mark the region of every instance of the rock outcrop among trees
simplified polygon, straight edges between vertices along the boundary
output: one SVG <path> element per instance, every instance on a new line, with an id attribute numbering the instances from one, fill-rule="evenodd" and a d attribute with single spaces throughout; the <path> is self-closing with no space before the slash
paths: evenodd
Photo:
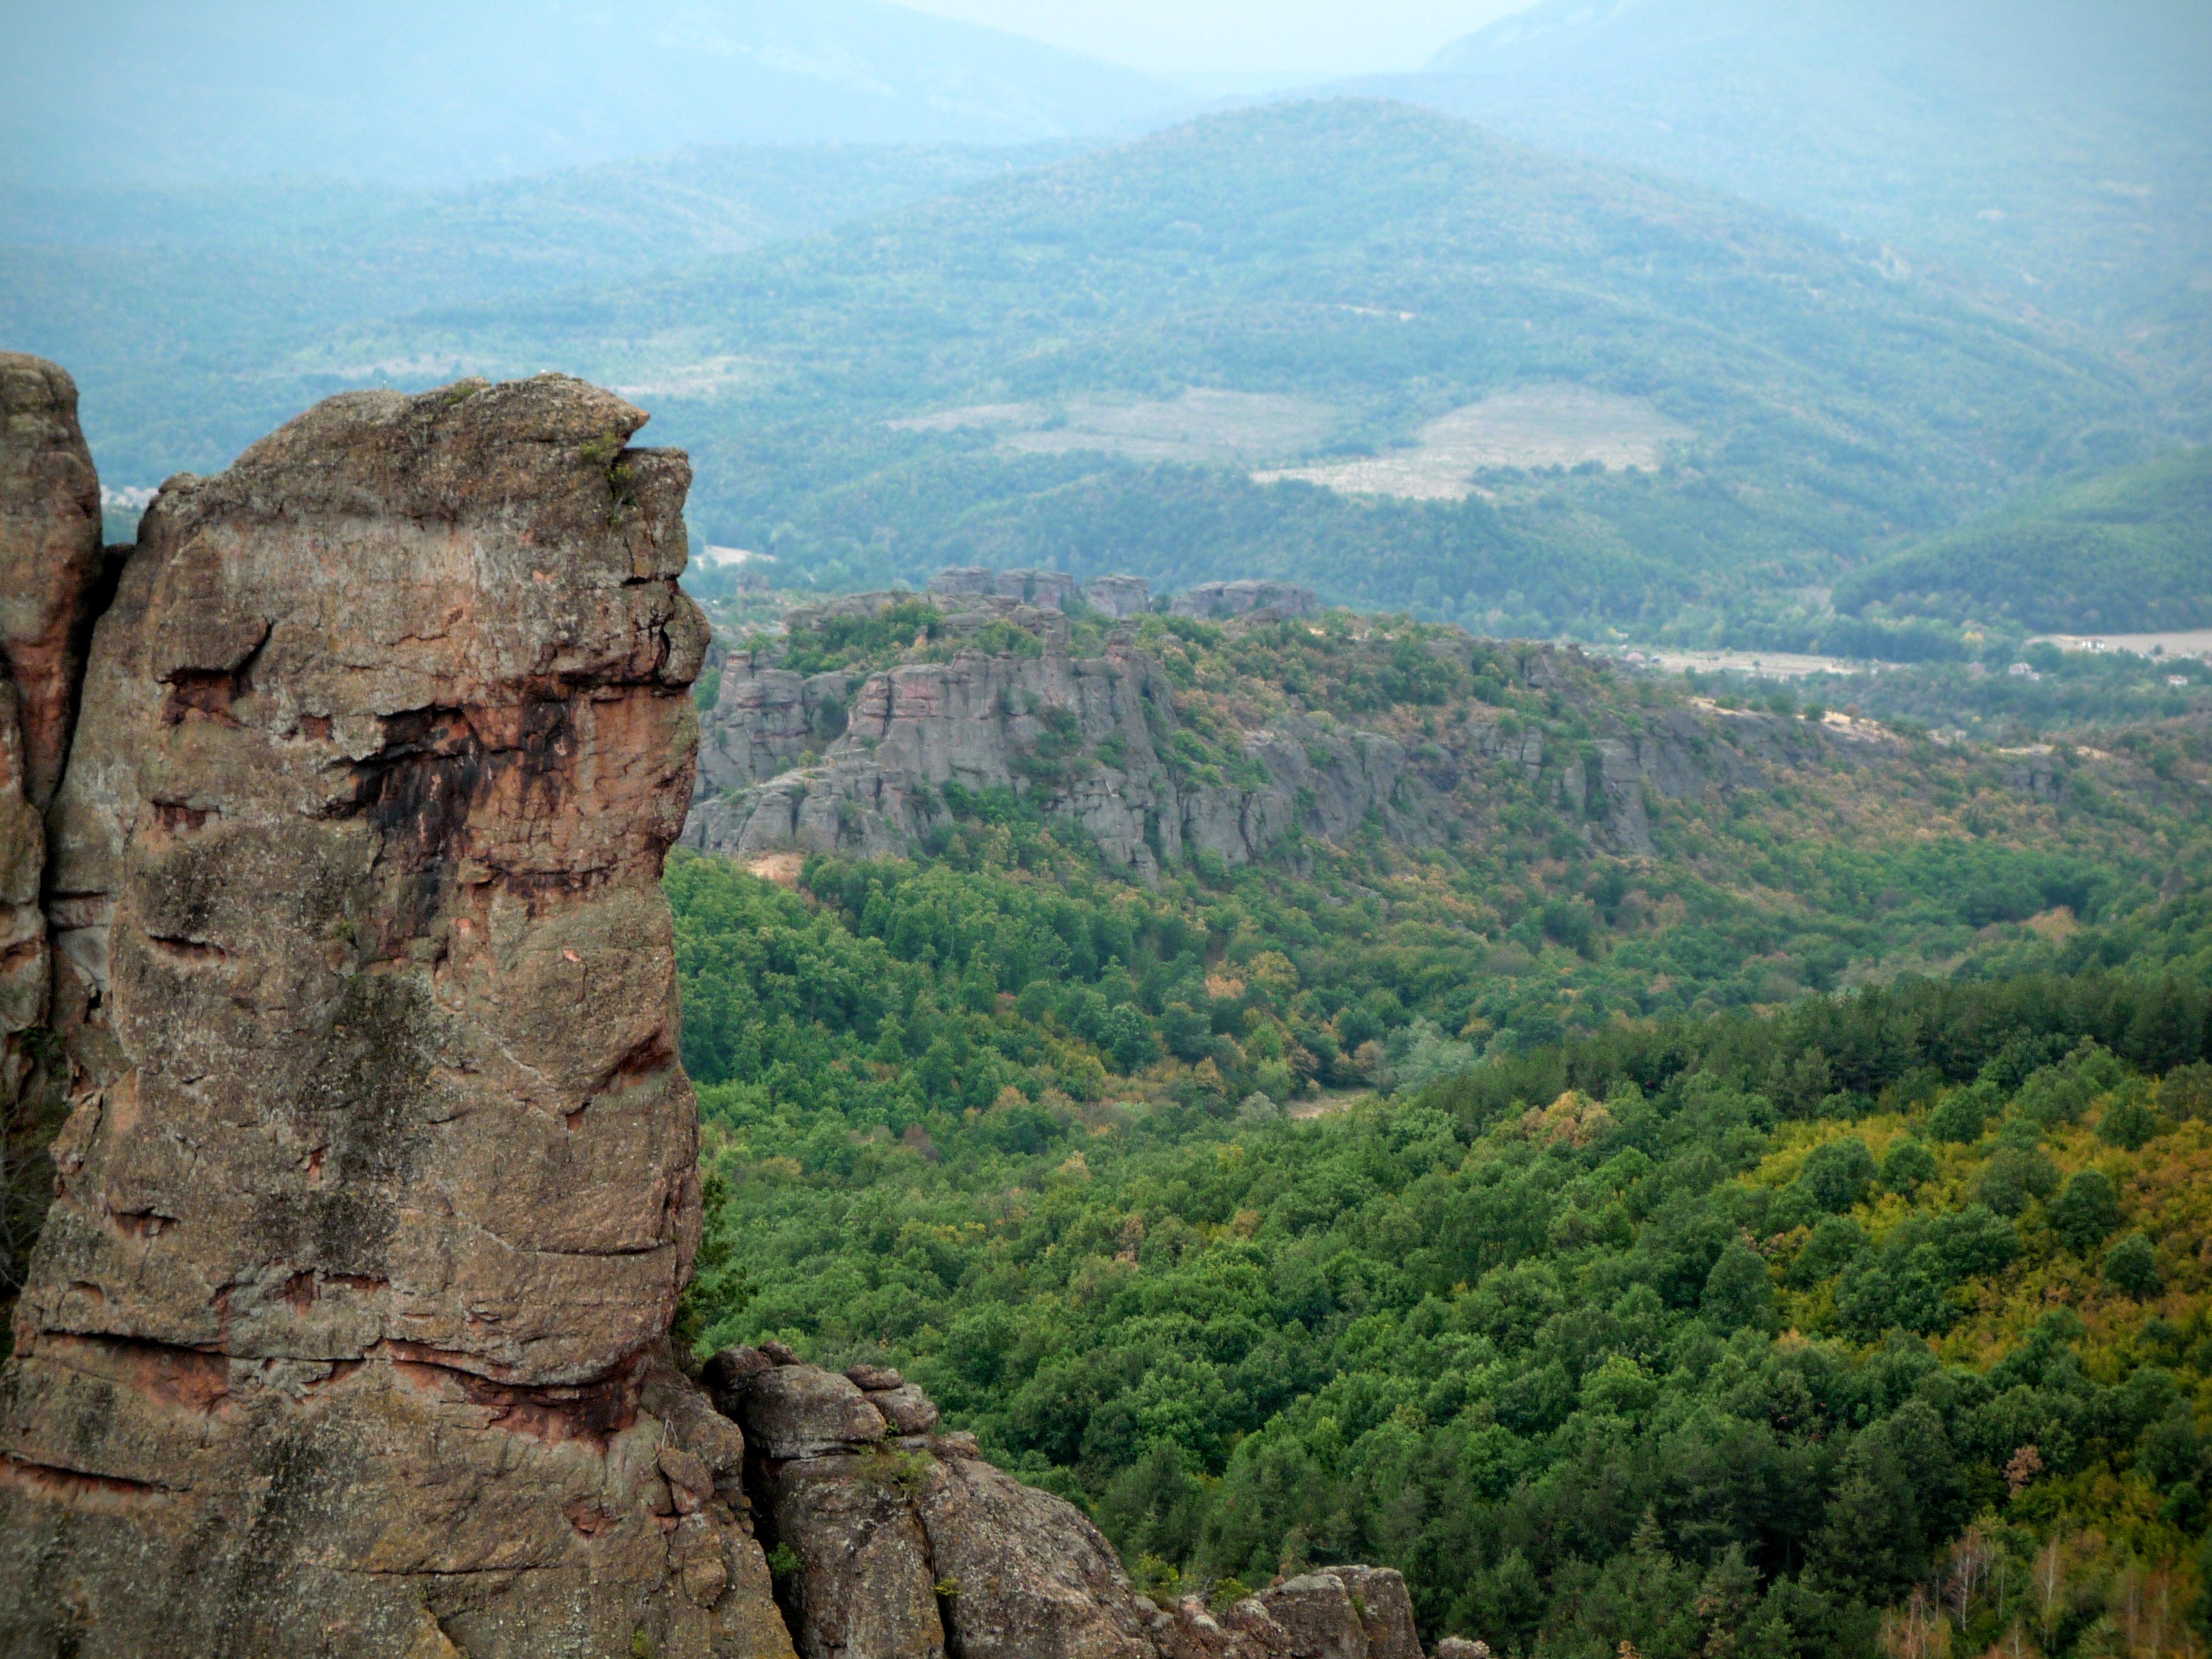
<path id="1" fill-rule="evenodd" d="M 841 1376 L 799 1363 L 790 1349 L 774 1342 L 719 1353 L 705 1373 L 718 1407 L 743 1423 L 750 1450 L 746 1479 L 801 1659 L 943 1659 L 949 1652 L 967 1659 L 1422 1659 L 1410 1599 L 1396 1571 L 1351 1565 L 1300 1574 L 1211 1613 L 1196 1596 L 1162 1607 L 1139 1594 L 1104 1536 L 1073 1504 L 1018 1482 L 980 1459 L 972 1435 L 934 1433 L 937 1408 L 896 1370 L 862 1364 Z"/>
<path id="2" fill-rule="evenodd" d="M 872 858 L 908 857 L 959 816 L 960 798 L 999 790 L 1028 797 L 1047 818 L 1078 829 L 1097 847 L 1104 867 L 1152 882 L 1162 867 L 1200 854 L 1236 867 L 1263 858 L 1301 834 L 1341 842 L 1371 816 L 1397 843 L 1435 847 L 1470 829 L 1477 776 L 1549 774 L 1552 791 L 1595 848 L 1630 858 L 1654 854 L 1649 804 L 1753 782 L 1753 757 L 1785 768 L 1835 744 L 1809 727 L 1805 745 L 1782 745 L 1756 720 L 1716 743 L 1717 720 L 1667 708 L 1594 733 L 1566 752 L 1494 709 L 1448 726 L 1426 744 L 1302 712 L 1275 711 L 1210 745 L 1177 714 L 1177 684 L 1127 628 L 1109 628 L 1092 655 L 1075 649 L 1060 603 L 1066 586 L 1023 598 L 1047 573 L 1006 572 L 1005 592 L 985 589 L 986 571 L 941 572 L 926 602 L 894 592 L 848 595 L 790 612 L 783 644 L 757 641 L 723 656 L 715 702 L 705 715 L 699 786 L 683 844 L 749 861 L 784 850 Z M 1176 599 L 1176 616 L 1224 615 L 1231 636 L 1309 614 L 1311 597 L 1285 610 L 1273 583 L 1212 584 Z M 850 641 L 872 631 L 922 659 L 805 672 L 825 642 Z M 1414 644 L 1408 672 L 1471 677 L 1476 646 L 1457 632 Z M 1570 678 L 1553 647 L 1530 647 L 1511 672 L 1540 694 Z"/>

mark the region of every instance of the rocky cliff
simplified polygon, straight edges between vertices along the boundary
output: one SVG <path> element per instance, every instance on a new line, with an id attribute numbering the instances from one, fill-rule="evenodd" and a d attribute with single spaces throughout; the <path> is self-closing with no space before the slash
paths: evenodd
<path id="1" fill-rule="evenodd" d="M 908 662 L 865 675 L 843 669 L 804 676 L 778 665 L 775 649 L 734 651 L 725 659 L 717 703 L 706 720 L 699 789 L 682 838 L 687 846 L 750 861 L 787 849 L 873 857 L 908 855 L 957 811 L 958 791 L 1011 790 L 1091 836 L 1107 866 L 1152 880 L 1162 865 L 1199 853 L 1243 865 L 1304 834 L 1340 842 L 1370 819 L 1402 844 L 1431 845 L 1478 830 L 1497 781 L 1510 773 L 1551 790 L 1594 846 L 1625 856 L 1653 852 L 1648 803 L 1751 783 L 1763 763 L 1786 768 L 1829 740 L 1780 722 L 1675 708 L 1652 708 L 1633 730 L 1607 714 L 1588 740 L 1566 750 L 1492 708 L 1463 703 L 1419 743 L 1286 706 L 1233 732 L 1231 765 L 1191 763 L 1174 682 L 1126 630 L 1105 634 L 1103 655 L 1071 655 L 1065 620 L 1000 595 L 963 597 L 955 583 L 939 592 L 951 660 Z M 1522 653 L 1519 676 L 1538 691 L 1563 684 L 1567 654 L 1537 647 Z M 1032 632 L 1030 650 L 968 648 L 983 614 Z M 834 601 L 840 617 L 884 613 L 902 596 L 870 593 Z M 793 613 L 793 635 L 821 628 L 830 606 Z M 1271 609 L 1231 623 L 1267 628 L 1284 619 Z"/>
<path id="2" fill-rule="evenodd" d="M 435 1655 L 773 1654 L 789 1650 L 760 1549 L 714 1484 L 736 1475 L 743 1439 L 671 1365 L 664 1339 L 698 1235 L 695 1105 L 674 1054 L 675 977 L 659 869 L 689 794 L 702 621 L 680 592 L 684 459 L 625 447 L 643 415 L 582 383 L 549 375 L 524 384 L 335 398 L 252 448 L 220 477 L 172 479 L 153 506 L 92 643 L 78 732 L 51 811 L 47 914 L 59 963 L 52 1015 L 72 1096 L 55 1200 L 15 1317 L 15 1352 L 0 1389 L 0 1621 L 11 1652 Z"/>
<path id="3" fill-rule="evenodd" d="M 0 1405 L 0 1647 L 10 1656 L 819 1656 L 841 1659 L 1261 1659 L 1418 1653 L 1397 1576 L 1355 1567 L 1294 1580 L 1224 1614 L 1146 1603 L 1080 1513 L 997 1472 L 896 1373 L 817 1371 L 774 1348 L 725 1354 L 700 1387 L 667 1340 L 699 1237 L 696 1103 L 679 1063 L 670 919 L 657 879 L 691 793 L 704 623 L 680 591 L 685 459 L 629 446 L 642 413 L 568 378 L 336 398 L 249 450 L 228 473 L 164 485 L 110 595 L 82 520 L 90 471 L 59 371 L 11 362 L 0 564 L 12 582 L 3 729 L 11 922 L 46 975 L 39 1000 L 8 1007 L 70 1112 L 53 1152 L 57 1192 L 18 1304 Z M 853 719 L 925 769 L 933 727 L 861 696 Z"/>
<path id="4" fill-rule="evenodd" d="M 35 1039 L 47 1024 L 52 967 L 40 897 L 46 865 L 45 811 L 52 800 L 68 751 L 89 619 L 97 605 L 102 571 L 99 488 L 89 453 L 76 422 L 76 389 L 68 375 L 54 365 L 17 354 L 0 354 L 0 1284 L 14 1285 L 42 1188 L 30 1142 L 48 1103 L 24 1098 L 34 1085 Z"/>

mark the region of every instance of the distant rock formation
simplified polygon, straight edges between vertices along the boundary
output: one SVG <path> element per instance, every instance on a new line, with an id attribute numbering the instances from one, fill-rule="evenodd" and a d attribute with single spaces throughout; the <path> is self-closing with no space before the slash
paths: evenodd
<path id="1" fill-rule="evenodd" d="M 1153 749 L 1147 714 L 1165 702 L 1165 686 L 1151 660 L 1117 644 L 1101 659 L 963 653 L 952 663 L 904 665 L 836 689 L 825 675 L 801 686 L 785 671 L 757 668 L 740 653 L 727 660 L 709 743 L 730 797 L 700 799 L 686 828 L 686 844 L 747 858 L 786 847 L 878 856 L 899 855 L 950 814 L 942 793 L 948 783 L 975 790 L 1026 787 L 1048 744 L 1121 754 L 1125 764 L 1111 772 L 1091 768 L 1054 793 L 1054 810 L 1091 831 L 1112 864 L 1152 874 L 1158 868 L 1152 842 L 1181 837 L 1172 784 Z M 818 731 L 826 698 L 848 696 L 842 732 L 815 765 L 781 770 L 793 751 L 793 727 Z M 741 755 L 756 769 L 749 779 L 738 768 Z"/>
<path id="2" fill-rule="evenodd" d="M 991 597 L 1016 600 L 1043 609 L 1066 611 L 1068 599 L 1081 595 L 1081 586 L 1073 576 L 1057 571 L 1022 568 L 996 571 L 979 567 L 951 567 L 939 571 L 927 586 L 930 597 L 940 599 Z"/>
<path id="3" fill-rule="evenodd" d="M 1414 752 L 1395 738 L 1294 713 L 1237 735 L 1243 774 L 1178 767 L 1173 685 L 1127 631 L 1109 632 L 1102 657 L 1070 657 L 1065 618 L 999 596 L 953 596 L 942 630 L 957 648 L 951 663 L 914 663 L 864 676 L 840 670 L 804 677 L 775 665 L 774 653 L 733 652 L 724 660 L 717 705 L 705 720 L 698 791 L 682 838 L 686 846 L 749 861 L 788 849 L 864 857 L 906 857 L 954 815 L 947 789 L 1008 789 L 1031 797 L 1047 817 L 1081 826 L 1108 866 L 1146 878 L 1194 853 L 1245 864 L 1302 832 L 1340 842 L 1372 814 L 1401 842 L 1437 845 L 1467 813 L 1462 782 L 1500 767 L 1554 778 L 1559 799 L 1598 847 L 1627 856 L 1653 852 L 1646 793 L 1675 799 L 1753 780 L 1753 757 L 1788 764 L 1790 757 L 1760 720 L 1734 720 L 1730 743 L 1715 743 L 1711 724 L 1681 708 L 1653 709 L 1640 731 L 1607 730 L 1565 756 L 1550 752 L 1541 734 L 1492 715 L 1452 723 Z M 976 635 L 981 616 L 1038 634 L 1042 653 L 957 649 Z M 799 632 L 830 616 L 872 616 L 908 596 L 873 592 L 792 613 Z M 1558 654 L 1537 647 L 1524 653 L 1521 675 L 1537 688 L 1559 684 Z M 1251 611 L 1233 624 L 1261 625 L 1271 613 Z"/>
<path id="4" fill-rule="evenodd" d="M 802 1659 L 1422 1659 L 1411 1602 L 1401 1576 L 1394 1570 L 1346 1565 L 1305 1573 L 1237 1601 L 1217 1618 L 1194 1597 L 1164 1609 L 1137 1593 L 1103 1535 L 1072 1504 L 1017 1482 L 980 1459 L 971 1435 L 935 1433 L 936 1407 L 896 1371 L 860 1365 L 841 1376 L 802 1364 L 780 1344 L 720 1353 L 705 1373 L 717 1406 L 743 1424 L 749 1448 L 745 1481 L 762 1535 L 788 1564 L 776 1587 Z"/>
<path id="5" fill-rule="evenodd" d="M 1313 590 L 1287 582 L 1248 580 L 1205 582 L 1176 596 L 1170 603 L 1170 615 L 1203 619 L 1224 619 L 1264 613 L 1275 618 L 1296 618 L 1317 615 L 1320 606 Z"/>
<path id="6" fill-rule="evenodd" d="M 688 467 L 681 454 L 625 447 L 643 414 L 580 381 L 548 375 L 521 384 L 335 398 L 246 452 L 228 473 L 165 485 L 94 636 L 76 736 L 52 810 L 51 922 L 61 960 L 53 1011 L 74 1106 L 54 1152 L 60 1188 L 19 1305 L 0 1410 L 0 1620 L 9 1653 L 448 1656 L 788 1654 L 790 1647 L 742 1506 L 743 1438 L 672 1366 L 665 1340 L 699 1234 L 695 1105 L 675 1054 L 676 980 L 659 867 L 690 793 L 703 621 L 678 588 Z"/>
<path id="7" fill-rule="evenodd" d="M 1127 574 L 1111 574 L 1085 584 L 1061 572 L 1021 568 L 1000 571 L 981 567 L 950 567 L 939 571 L 929 582 L 927 593 L 932 599 L 957 603 L 981 599 L 1009 599 L 1038 608 L 1069 612 L 1072 601 L 1116 621 L 1145 613 L 1151 609 L 1150 585 L 1145 578 Z"/>
<path id="8" fill-rule="evenodd" d="M 1121 620 L 1148 613 L 1152 605 L 1149 583 L 1144 577 L 1115 574 L 1097 579 L 1088 584 L 1084 590 L 1086 601 L 1093 610 L 1112 619 Z"/>

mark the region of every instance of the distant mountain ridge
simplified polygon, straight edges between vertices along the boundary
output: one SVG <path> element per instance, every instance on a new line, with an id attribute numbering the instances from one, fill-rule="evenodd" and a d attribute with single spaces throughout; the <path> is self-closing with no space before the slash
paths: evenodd
<path id="1" fill-rule="evenodd" d="M 334 0 L 222 0 L 184 9 L 143 0 L 106 0 L 98 5 L 15 8 L 0 27 L 0 156 L 17 182 L 76 185 L 191 183 L 283 173 L 411 185 L 446 185 L 619 159 L 697 143 L 1018 143 L 1137 130 L 1197 101 L 1140 74 L 1020 38 L 873 0 L 811 0 L 802 8 L 760 0 L 675 0 L 641 12 L 619 11 L 583 0 L 476 0 L 458 8 L 408 0 L 364 9 Z"/>
<path id="2" fill-rule="evenodd" d="M 1417 76 L 1360 78 L 1345 89 L 1420 100 L 1539 145 L 1602 155 L 1759 200 L 1971 276 L 2021 311 L 2059 314 L 2126 343 L 2140 368 L 2200 424 L 2212 411 L 2207 375 L 2212 314 L 2193 278 L 2212 255 L 2212 205 L 2203 187 L 2212 165 L 2212 9 L 2141 0 L 2089 7 L 2075 0 L 1548 0 L 1448 46 Z"/>
<path id="3" fill-rule="evenodd" d="M 270 367 L 337 329 L 376 317 L 579 286 L 625 283 L 712 257 L 733 255 L 1066 156 L 1079 146 L 1054 141 L 1034 145 L 699 145 L 659 155 L 432 191 L 289 177 L 179 186 L 77 188 L 0 184 L 0 337 L 77 363 L 93 440 L 121 484 L 148 486 L 176 470 L 216 470 L 260 431 L 298 411 L 302 396 L 294 383 L 270 384 Z"/>
<path id="4" fill-rule="evenodd" d="M 1998 502 L 2026 480 L 2143 453 L 2148 416 L 2139 389 L 2101 356 L 1886 267 L 1870 251 L 1771 211 L 1607 163 L 1540 153 L 1407 104 L 1339 100 L 1247 108 L 650 284 L 490 303 L 344 331 L 292 366 L 325 390 L 373 365 L 416 365 L 442 378 L 565 362 L 645 400 L 698 465 L 694 521 L 712 541 L 767 549 L 834 587 L 923 578 L 940 563 L 1051 564 L 1083 576 L 1123 568 L 1171 585 L 1246 573 L 1311 583 L 1334 602 L 1415 606 L 1484 631 L 1554 629 L 1627 616 L 1666 617 L 1717 582 L 1817 583 L 1896 536 L 1930 533 Z M 1647 431 L 1693 434 L 1656 472 L 1583 459 L 1449 482 L 1448 500 L 1359 497 L 1249 474 L 1404 455 L 1442 420 L 1495 394 L 1529 386 L 1578 388 L 1642 407 Z"/>

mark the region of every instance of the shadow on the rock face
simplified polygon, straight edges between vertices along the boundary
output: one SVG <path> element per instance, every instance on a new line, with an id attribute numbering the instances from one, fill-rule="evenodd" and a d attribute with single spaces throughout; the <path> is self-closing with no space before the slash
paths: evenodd
<path id="1" fill-rule="evenodd" d="M 1398 1571 L 1349 1565 L 1310 1571 L 1240 1601 L 1217 1618 L 1194 1597 L 1164 1609 L 1138 1593 L 1104 1535 L 1071 1504 L 1019 1483 L 981 1459 L 973 1435 L 936 1432 L 938 1409 L 895 1370 L 858 1365 L 842 1376 L 803 1364 L 781 1343 L 718 1353 L 704 1376 L 716 1407 L 741 1424 L 747 1439 L 746 1485 L 763 1541 L 777 1571 L 776 1594 L 803 1659 L 1422 1659 L 1410 1599 Z"/>

